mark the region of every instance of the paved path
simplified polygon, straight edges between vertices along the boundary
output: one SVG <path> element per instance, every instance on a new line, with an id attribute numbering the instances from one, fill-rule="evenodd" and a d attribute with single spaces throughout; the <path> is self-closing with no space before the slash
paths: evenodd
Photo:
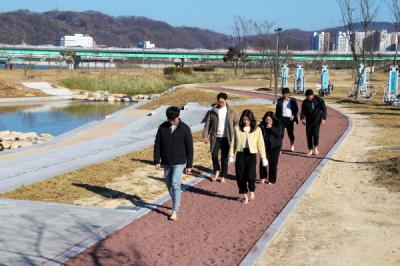
<path id="1" fill-rule="evenodd" d="M 136 220 L 107 238 L 66 262 L 66 265 L 238 265 L 300 187 L 303 184 L 347 128 L 348 122 L 346 118 L 338 112 L 329 108 L 328 122 L 321 129 L 320 157 L 305 157 L 306 149 L 305 129 L 302 125 L 296 126 L 296 153 L 291 153 L 284 150 L 280 159 L 278 181 L 276 185 L 257 185 L 256 200 L 248 205 L 243 205 L 237 201 L 237 187 L 234 178 L 230 179 L 226 184 L 204 181 L 193 187 L 183 194 L 182 201 L 182 211 L 177 222 L 167 222 L 167 209 L 171 206 L 171 202 L 167 202 L 164 206 Z M 247 95 L 270 99 L 271 96 L 244 92 Z M 284 149 L 288 149 L 288 141 L 285 137 Z M 230 173 L 235 174 L 231 166 Z"/>
<path id="2" fill-rule="evenodd" d="M 1 222 L 0 231 L 0 265 L 20 266 L 33 265 L 40 265 L 53 258 L 63 251 L 68 249 L 76 243 L 90 237 L 104 228 L 109 226 L 125 218 L 132 213 L 115 210 L 58 204 L 0 199 L 0 218 Z"/>

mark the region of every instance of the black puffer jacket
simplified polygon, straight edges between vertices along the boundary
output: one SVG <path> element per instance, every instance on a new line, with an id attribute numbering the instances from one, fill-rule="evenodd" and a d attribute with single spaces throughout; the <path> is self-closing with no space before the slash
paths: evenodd
<path id="1" fill-rule="evenodd" d="M 171 124 L 167 121 L 160 125 L 156 136 L 154 148 L 154 163 L 159 164 L 171 166 L 173 165 L 186 164 L 186 168 L 192 168 L 193 160 L 193 155 L 194 151 L 193 146 L 193 141 L 192 134 L 190 128 L 184 123 L 180 121 L 177 127 L 173 133 L 171 133 Z"/>
<path id="2" fill-rule="evenodd" d="M 264 140 L 265 145 L 267 150 L 275 148 L 282 147 L 283 129 L 281 125 L 280 124 L 276 125 L 275 124 L 270 128 L 266 128 L 266 126 L 262 124 L 258 125 L 261 129 L 263 134 Z"/>
<path id="3" fill-rule="evenodd" d="M 315 96 L 311 101 L 307 99 L 304 100 L 302 104 L 301 115 L 301 120 L 305 119 L 307 124 L 320 123 L 321 123 L 322 120 L 326 120 L 327 116 L 327 111 L 325 103 L 323 99 L 319 97 Z"/>

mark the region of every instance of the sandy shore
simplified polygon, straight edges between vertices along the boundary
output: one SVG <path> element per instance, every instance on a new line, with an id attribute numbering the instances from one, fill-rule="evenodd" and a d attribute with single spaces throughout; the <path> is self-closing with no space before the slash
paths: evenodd
<path id="1" fill-rule="evenodd" d="M 353 128 L 347 138 L 334 156 L 332 161 L 328 163 L 319 176 L 292 213 L 273 240 L 257 261 L 256 265 L 400 265 L 400 196 L 374 184 L 374 173 L 369 169 L 369 165 L 361 162 L 372 161 L 379 161 L 379 158 L 368 158 L 368 151 L 378 148 L 372 143 L 379 134 L 379 130 L 363 115 L 357 114 L 355 109 L 344 109 L 337 105 L 334 107 L 347 113 L 353 119 Z"/>

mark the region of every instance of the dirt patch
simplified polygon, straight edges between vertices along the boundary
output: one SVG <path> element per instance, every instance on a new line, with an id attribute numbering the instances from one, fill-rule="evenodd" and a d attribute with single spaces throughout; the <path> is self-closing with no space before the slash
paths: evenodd
<path id="1" fill-rule="evenodd" d="M 39 90 L 27 88 L 21 85 L 17 84 L 13 84 L 2 81 L 0 81 L 0 98 L 10 98 L 31 97 L 43 97 L 50 96 L 45 93 Z"/>
<path id="2" fill-rule="evenodd" d="M 392 192 L 400 192 L 400 158 L 393 158 L 380 163 L 375 167 L 374 172 L 378 173 L 382 173 L 378 175 L 376 175 L 375 182 L 379 185 L 387 188 Z"/>

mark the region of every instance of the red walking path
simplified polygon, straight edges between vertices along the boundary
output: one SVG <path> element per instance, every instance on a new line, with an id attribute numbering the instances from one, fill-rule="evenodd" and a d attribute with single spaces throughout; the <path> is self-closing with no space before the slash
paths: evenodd
<path id="1" fill-rule="evenodd" d="M 233 178 L 224 184 L 204 180 L 182 194 L 181 212 L 178 221 L 172 222 L 167 220 L 168 210 L 165 206 L 171 207 L 170 201 L 161 207 L 136 220 L 120 230 L 66 262 L 65 265 L 191 265 L 235 265 L 239 264 L 310 175 L 329 151 L 344 133 L 348 125 L 347 117 L 329 107 L 327 123 L 321 127 L 320 150 L 321 154 L 318 158 L 305 156 L 307 149 L 305 131 L 305 127 L 299 124 L 295 127 L 296 141 L 296 154 L 284 151 L 280 158 L 277 183 L 274 185 L 258 184 L 256 190 L 256 199 L 247 205 L 243 205 L 237 200 L 238 192 L 236 182 Z M 272 96 L 248 92 L 239 92 L 244 94 L 272 100 Z M 285 134 L 284 150 L 289 148 L 287 136 Z M 234 170 L 231 166 L 230 173 L 234 176 Z M 213 88 L 219 90 L 232 91 L 227 89 Z"/>

